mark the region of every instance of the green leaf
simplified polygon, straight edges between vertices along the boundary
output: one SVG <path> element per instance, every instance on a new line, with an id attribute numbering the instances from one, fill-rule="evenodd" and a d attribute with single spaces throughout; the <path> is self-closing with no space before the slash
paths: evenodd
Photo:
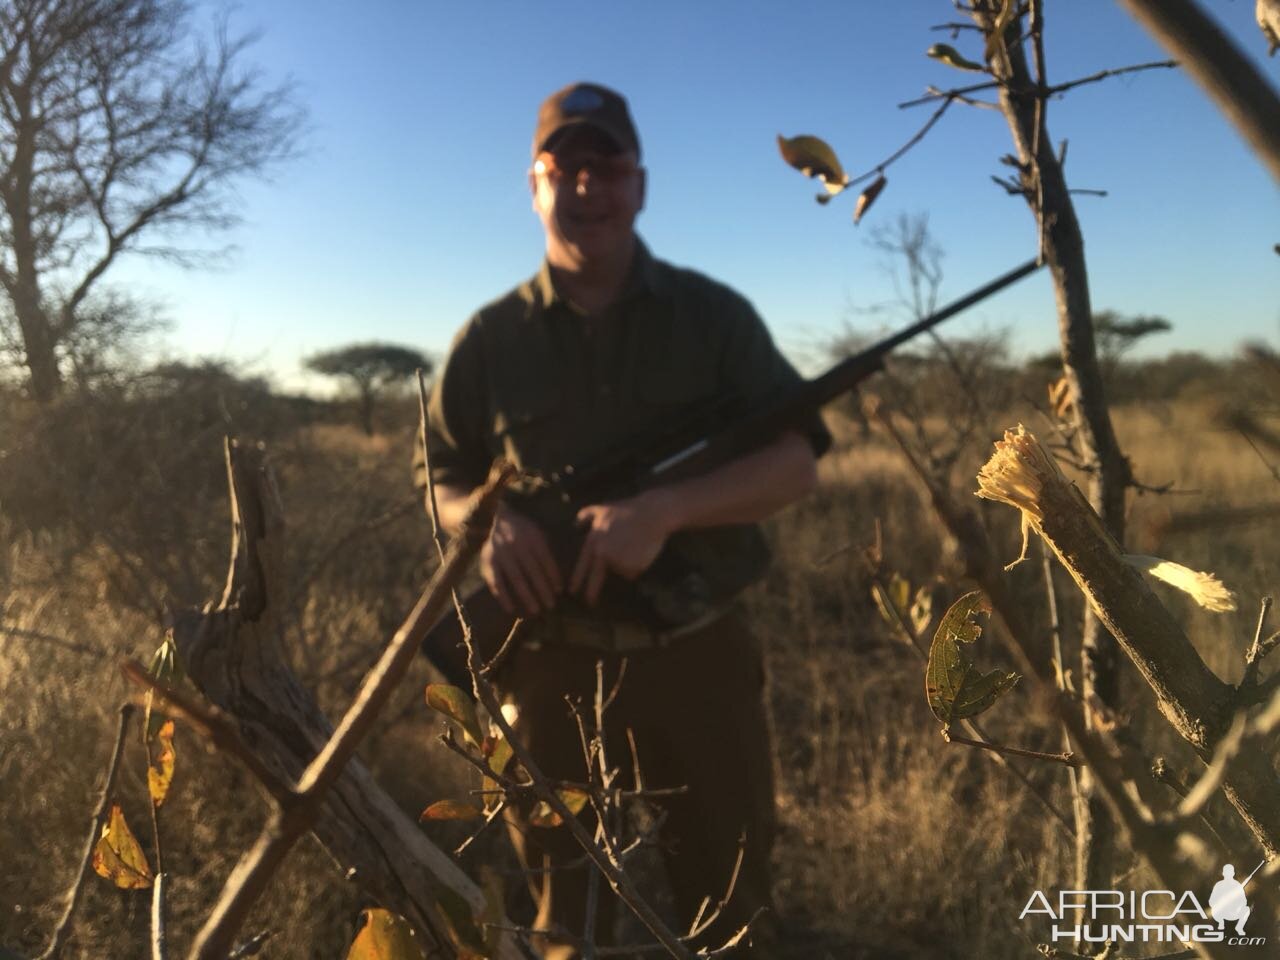
<path id="1" fill-rule="evenodd" d="M 420 821 L 433 820 L 465 820 L 482 818 L 485 812 L 471 803 L 449 799 L 444 799 L 433 803 L 426 808 L 420 816 Z"/>
<path id="2" fill-rule="evenodd" d="M 834 150 L 823 139 L 810 135 L 801 135 L 791 138 L 786 138 L 779 134 L 777 140 L 780 152 L 785 162 L 805 175 L 820 180 L 831 195 L 843 190 L 848 179 Z"/>
<path id="3" fill-rule="evenodd" d="M 990 604 L 979 590 L 963 595 L 954 603 L 943 618 L 931 645 L 926 673 L 926 694 L 930 708 L 946 730 L 954 721 L 980 715 L 1020 680 L 1019 674 L 998 670 L 982 675 L 960 648 L 960 643 L 973 643 L 981 634 L 981 628 L 973 619 L 978 613 L 990 613 Z"/>
<path id="4" fill-rule="evenodd" d="M 425 955 L 416 940 L 411 925 L 400 916 L 380 908 L 363 911 L 364 924 L 349 949 L 345 960 L 425 960 Z"/>
<path id="5" fill-rule="evenodd" d="M 953 47 L 944 43 L 935 43 L 926 50 L 928 56 L 955 68 L 968 71 L 985 72 L 983 65 L 967 59 Z"/>
<path id="6" fill-rule="evenodd" d="M 478 748 L 482 745 L 483 739 L 474 704 L 468 696 L 458 687 L 442 683 L 427 684 L 425 695 L 428 706 L 445 715 L 458 724 L 468 742 Z"/>

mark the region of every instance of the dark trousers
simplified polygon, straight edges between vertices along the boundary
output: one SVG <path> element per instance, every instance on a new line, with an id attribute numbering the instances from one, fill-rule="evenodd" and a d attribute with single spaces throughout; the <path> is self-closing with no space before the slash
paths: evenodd
<path id="1" fill-rule="evenodd" d="M 661 649 L 630 652 L 617 697 L 604 716 L 608 766 L 622 770 L 618 782 L 625 790 L 634 788 L 628 728 L 632 734 L 645 789 L 687 786 L 687 793 L 652 801 L 666 816 L 659 837 L 679 916 L 679 935 L 686 932 L 704 897 L 718 904 L 728 886 L 743 834 L 745 853 L 732 898 L 699 943 L 719 944 L 748 921 L 759 908 L 771 908 L 770 851 L 776 824 L 769 738 L 762 701 L 763 673 L 760 651 L 739 614 L 731 613 Z M 564 698 L 576 698 L 590 723 L 596 686 L 596 661 L 603 661 L 606 695 L 617 679 L 622 656 L 584 647 L 549 644 L 518 649 L 501 671 L 498 687 L 519 712 L 515 727 L 547 777 L 582 782 L 588 777 L 577 725 Z M 510 810 L 508 820 L 514 845 L 529 873 L 531 892 L 539 905 L 538 930 L 558 925 L 579 937 L 585 927 L 588 867 L 582 864 L 583 852 L 566 827 L 541 828 L 527 824 L 527 810 Z M 595 940 L 609 944 L 617 902 L 602 878 Z M 548 941 L 546 958 L 575 957 L 572 947 Z M 595 818 L 588 808 L 579 818 L 594 835 Z M 762 932 L 774 923 L 771 909 L 758 922 Z"/>

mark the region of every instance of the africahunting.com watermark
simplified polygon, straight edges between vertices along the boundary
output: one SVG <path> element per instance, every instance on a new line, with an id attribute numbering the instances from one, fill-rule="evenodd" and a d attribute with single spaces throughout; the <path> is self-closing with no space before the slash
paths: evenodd
<path id="1" fill-rule="evenodd" d="M 1265 937 L 1248 935 L 1246 925 L 1251 915 L 1246 889 L 1253 873 L 1242 882 L 1235 879 L 1235 866 L 1228 864 L 1204 903 L 1191 891 L 1149 890 L 1145 891 L 1095 890 L 1061 890 L 1054 899 L 1038 889 L 1030 896 L 1020 915 L 1021 920 L 1047 922 L 1050 926 L 1048 937 L 1053 942 L 1068 940 L 1086 943 L 1224 943 L 1228 945 L 1256 946 L 1267 942 Z"/>

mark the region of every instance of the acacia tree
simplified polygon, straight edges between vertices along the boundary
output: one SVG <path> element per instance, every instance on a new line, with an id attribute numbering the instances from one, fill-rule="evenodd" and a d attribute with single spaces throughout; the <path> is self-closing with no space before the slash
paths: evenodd
<path id="1" fill-rule="evenodd" d="M 315 354 L 304 361 L 305 367 L 323 375 L 344 378 L 354 387 L 358 399 L 361 424 L 366 434 L 373 435 L 373 410 L 376 399 L 388 386 L 412 377 L 418 369 L 429 375 L 432 368 L 431 361 L 422 353 L 414 349 L 391 344 L 372 342 L 351 345 Z"/>
<path id="2" fill-rule="evenodd" d="M 65 352 L 101 314 L 86 307 L 105 273 L 126 252 L 160 256 L 190 266 L 202 255 L 173 241 L 175 229 L 223 230 L 236 222 L 227 189 L 240 178 L 262 173 L 294 153 L 302 115 L 286 87 L 265 88 L 257 74 L 240 65 L 249 38 L 230 38 L 223 24 L 210 42 L 196 38 L 190 6 L 182 0 L 3 0 L 0 4 L 0 292 L 0 321 L 22 354 L 32 397 L 45 403 L 60 393 Z"/>

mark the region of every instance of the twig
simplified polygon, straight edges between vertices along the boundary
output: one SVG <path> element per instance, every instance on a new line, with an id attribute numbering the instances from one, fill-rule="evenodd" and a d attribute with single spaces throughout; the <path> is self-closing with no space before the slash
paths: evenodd
<path id="1" fill-rule="evenodd" d="M 746 836 L 744 832 L 739 836 L 737 856 L 724 894 L 719 900 L 709 915 L 703 917 L 703 913 L 710 898 L 705 898 L 687 934 L 687 939 L 692 939 L 698 937 L 716 921 L 731 898 L 737 882 L 745 855 Z"/>
<path id="2" fill-rule="evenodd" d="M 1045 589 L 1050 618 L 1050 625 L 1053 653 L 1056 665 L 1055 675 L 1061 692 L 1067 693 L 1067 679 L 1063 646 L 1063 633 L 1059 610 L 1057 592 L 1053 577 L 1052 557 L 1046 545 L 1041 540 L 1040 545 Z M 1071 767 L 1069 774 L 1073 810 L 1079 810 L 1082 799 L 1079 778 L 1075 769 Z M 1069 732 L 1064 725 L 1062 731 L 1064 752 L 1074 753 Z"/>
<path id="3" fill-rule="evenodd" d="M 504 795 L 498 801 L 491 810 L 487 812 L 483 823 L 454 850 L 455 856 L 461 856 L 478 838 L 488 827 L 498 819 L 507 808 L 507 801 Z"/>
<path id="4" fill-rule="evenodd" d="M 485 486 L 476 493 L 458 536 L 454 538 L 444 561 L 370 673 L 331 738 L 304 771 L 292 796 L 275 810 L 255 844 L 232 872 L 214 909 L 196 939 L 190 956 L 202 960 L 221 960 L 231 948 L 234 936 L 298 838 L 311 828 L 327 791 L 333 785 L 417 654 L 425 631 L 438 617 L 454 587 L 468 569 L 488 535 L 498 499 L 515 472 L 509 464 L 501 463 L 495 465 Z"/>
<path id="5" fill-rule="evenodd" d="M 1070 837 L 1075 838 L 1074 826 L 1047 796 L 1039 789 L 1021 769 L 1013 764 L 1002 754 L 996 753 L 991 756 L 1003 768 L 1050 814 L 1059 822 Z M 928 653 L 914 626 L 904 620 L 892 603 L 877 572 L 872 570 L 873 587 L 880 592 L 883 606 L 892 612 L 895 622 L 906 637 L 912 647 L 922 659 L 927 661 Z M 977 721 L 966 719 L 961 721 L 964 729 L 976 738 L 986 739 L 986 734 Z M 903 439 L 890 424 L 889 429 L 901 446 Z M 904 455 L 914 462 L 912 455 L 903 448 Z"/>
<path id="6" fill-rule="evenodd" d="M 953 99 L 964 94 L 1005 87 L 1013 94 L 1025 94 L 1048 97 L 1060 94 L 1079 86 L 1134 72 L 1160 68 L 1177 68 L 1179 63 L 1173 60 L 1163 60 L 1098 71 L 1090 75 L 1056 85 L 1048 86 L 1042 84 L 1030 85 L 1011 84 L 1003 80 L 988 81 L 943 91 L 932 89 L 926 95 L 897 104 L 899 110 L 934 102 L 940 99 Z"/>
<path id="7" fill-rule="evenodd" d="M 1044 956 L 1050 960 L 1098 960 L 1099 955 L 1081 955 L 1045 944 L 1041 944 L 1037 949 Z M 1141 957 L 1126 955 L 1109 956 L 1109 960 L 1189 960 L 1200 955 L 1194 950 L 1186 950 L 1149 957 Z"/>
<path id="8" fill-rule="evenodd" d="M 112 655 L 110 651 L 97 645 L 68 640 L 60 637 L 42 632 L 0 624 L 0 634 L 16 638 L 46 643 L 86 655 L 107 658 Z"/>
<path id="9" fill-rule="evenodd" d="M 110 800 L 123 750 L 127 727 L 135 707 L 132 703 L 126 703 L 119 708 L 117 732 L 107 768 L 107 772 L 76 877 L 68 895 L 67 905 L 53 933 L 50 944 L 36 960 L 49 960 L 58 956 L 70 931 L 72 919 L 82 893 L 92 860 L 94 850 L 109 812 Z"/>
<path id="10" fill-rule="evenodd" d="M 276 933 L 271 930 L 266 930 L 255 935 L 234 948 L 228 956 L 227 960 L 240 960 L 244 958 L 257 955 L 265 944 Z"/>
<path id="11" fill-rule="evenodd" d="M 1001 754 L 1060 763 L 1075 768 L 1083 767 L 1083 761 L 1073 753 L 1063 753 L 1053 754 L 1006 746 L 981 740 L 973 739 L 956 735 L 944 728 L 943 737 L 947 742 L 971 746 L 988 750 Z"/>
<path id="12" fill-rule="evenodd" d="M 958 93 L 954 96 L 949 93 L 945 96 L 937 109 L 918 131 L 897 150 L 870 170 L 846 181 L 846 188 L 880 175 L 894 162 L 905 154 L 915 145 L 920 142 L 932 127 L 938 122 L 949 107 L 959 97 Z"/>
<path id="13" fill-rule="evenodd" d="M 1271 596 L 1266 596 L 1261 599 L 1258 619 L 1252 644 L 1246 655 L 1245 670 L 1237 689 L 1237 695 L 1242 694 L 1256 686 L 1261 662 L 1274 646 L 1280 633 L 1264 639 L 1263 635 L 1266 628 L 1266 621 L 1273 602 Z"/>
<path id="14" fill-rule="evenodd" d="M 167 940 L 164 903 L 167 884 L 167 874 L 160 871 L 158 865 L 153 885 L 151 907 L 151 960 L 167 960 Z M 157 865 L 160 858 L 159 848 L 157 845 Z"/>
<path id="15" fill-rule="evenodd" d="M 152 676 L 142 664 L 135 660 L 127 660 L 121 664 L 121 669 L 127 679 L 151 691 L 168 713 L 175 713 L 190 724 L 220 750 L 238 759 L 270 797 L 280 804 L 288 803 L 293 794 L 293 785 L 286 782 L 262 762 L 258 755 L 245 745 L 233 720 L 216 706 L 198 701 L 190 695 Z"/>
<path id="16" fill-rule="evenodd" d="M 1220 28 L 1193 0 L 1122 0 L 1123 5 L 1166 49 L 1178 58 L 1195 81 L 1203 88 L 1251 146 L 1276 180 L 1280 181 L 1280 97 L 1267 78 Z"/>

